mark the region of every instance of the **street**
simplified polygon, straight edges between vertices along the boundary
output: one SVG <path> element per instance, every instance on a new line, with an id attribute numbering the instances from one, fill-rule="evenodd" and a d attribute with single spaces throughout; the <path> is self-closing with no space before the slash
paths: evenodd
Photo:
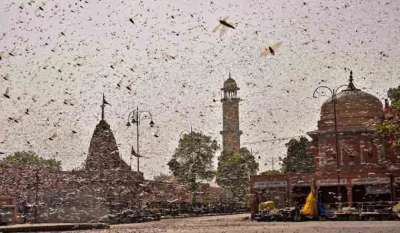
<path id="1" fill-rule="evenodd" d="M 156 222 L 151 222 L 134 224 L 114 225 L 110 229 L 104 230 L 84 231 L 87 232 L 124 232 L 147 233 L 170 233 L 174 232 L 185 233 L 258 233 L 264 232 L 269 233 L 346 233 L 395 233 L 399 232 L 400 226 L 400 221 L 373 221 L 357 222 L 351 221 L 341 222 L 337 221 L 327 222 L 316 222 L 318 221 L 309 222 L 253 222 L 247 219 L 248 214 L 239 214 L 241 215 L 212 216 L 192 218 L 172 219 L 163 220 Z"/>

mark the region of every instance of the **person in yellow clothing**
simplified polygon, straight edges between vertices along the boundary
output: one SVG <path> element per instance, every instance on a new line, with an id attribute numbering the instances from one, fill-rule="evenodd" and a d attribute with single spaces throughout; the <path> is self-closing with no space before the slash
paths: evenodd
<path id="1" fill-rule="evenodd" d="M 303 207 L 300 211 L 301 215 L 309 217 L 316 217 L 318 216 L 317 201 L 316 193 L 314 188 L 312 188 L 306 199 L 306 202 Z"/>

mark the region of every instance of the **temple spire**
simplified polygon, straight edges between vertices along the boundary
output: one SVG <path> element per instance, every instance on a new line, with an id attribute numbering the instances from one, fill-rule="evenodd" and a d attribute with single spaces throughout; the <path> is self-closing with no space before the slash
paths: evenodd
<path id="1" fill-rule="evenodd" d="M 105 100 L 105 96 L 103 92 L 103 98 L 101 108 L 102 109 L 101 116 L 101 120 L 104 120 L 104 109 L 106 104 L 111 105 Z"/>

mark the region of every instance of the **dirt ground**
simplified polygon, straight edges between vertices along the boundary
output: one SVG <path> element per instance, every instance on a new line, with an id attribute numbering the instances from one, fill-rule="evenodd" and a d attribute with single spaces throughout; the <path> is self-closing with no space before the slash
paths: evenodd
<path id="1" fill-rule="evenodd" d="M 114 233 L 121 232 L 144 233 L 232 233 L 400 233 L 400 221 L 373 221 L 357 222 L 351 221 L 341 222 L 337 221 L 323 222 L 261 222 L 253 222 L 248 219 L 249 214 L 241 214 L 239 215 L 219 216 L 205 217 L 174 219 L 163 220 L 155 222 L 140 223 L 134 224 L 115 225 L 107 230 L 85 231 L 83 232 L 99 232 L 103 233 L 110 232 Z"/>

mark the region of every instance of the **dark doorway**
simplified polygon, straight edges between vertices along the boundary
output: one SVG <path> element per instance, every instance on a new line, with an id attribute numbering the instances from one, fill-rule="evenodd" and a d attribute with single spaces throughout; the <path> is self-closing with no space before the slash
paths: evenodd
<path id="1" fill-rule="evenodd" d="M 338 189 L 338 187 L 336 186 L 322 186 L 324 187 L 319 187 L 319 198 L 321 199 L 322 203 L 327 204 L 333 206 L 338 202 L 346 202 L 348 201 L 347 196 L 347 190 L 345 186 L 339 186 L 339 191 L 340 195 L 337 195 Z"/>

